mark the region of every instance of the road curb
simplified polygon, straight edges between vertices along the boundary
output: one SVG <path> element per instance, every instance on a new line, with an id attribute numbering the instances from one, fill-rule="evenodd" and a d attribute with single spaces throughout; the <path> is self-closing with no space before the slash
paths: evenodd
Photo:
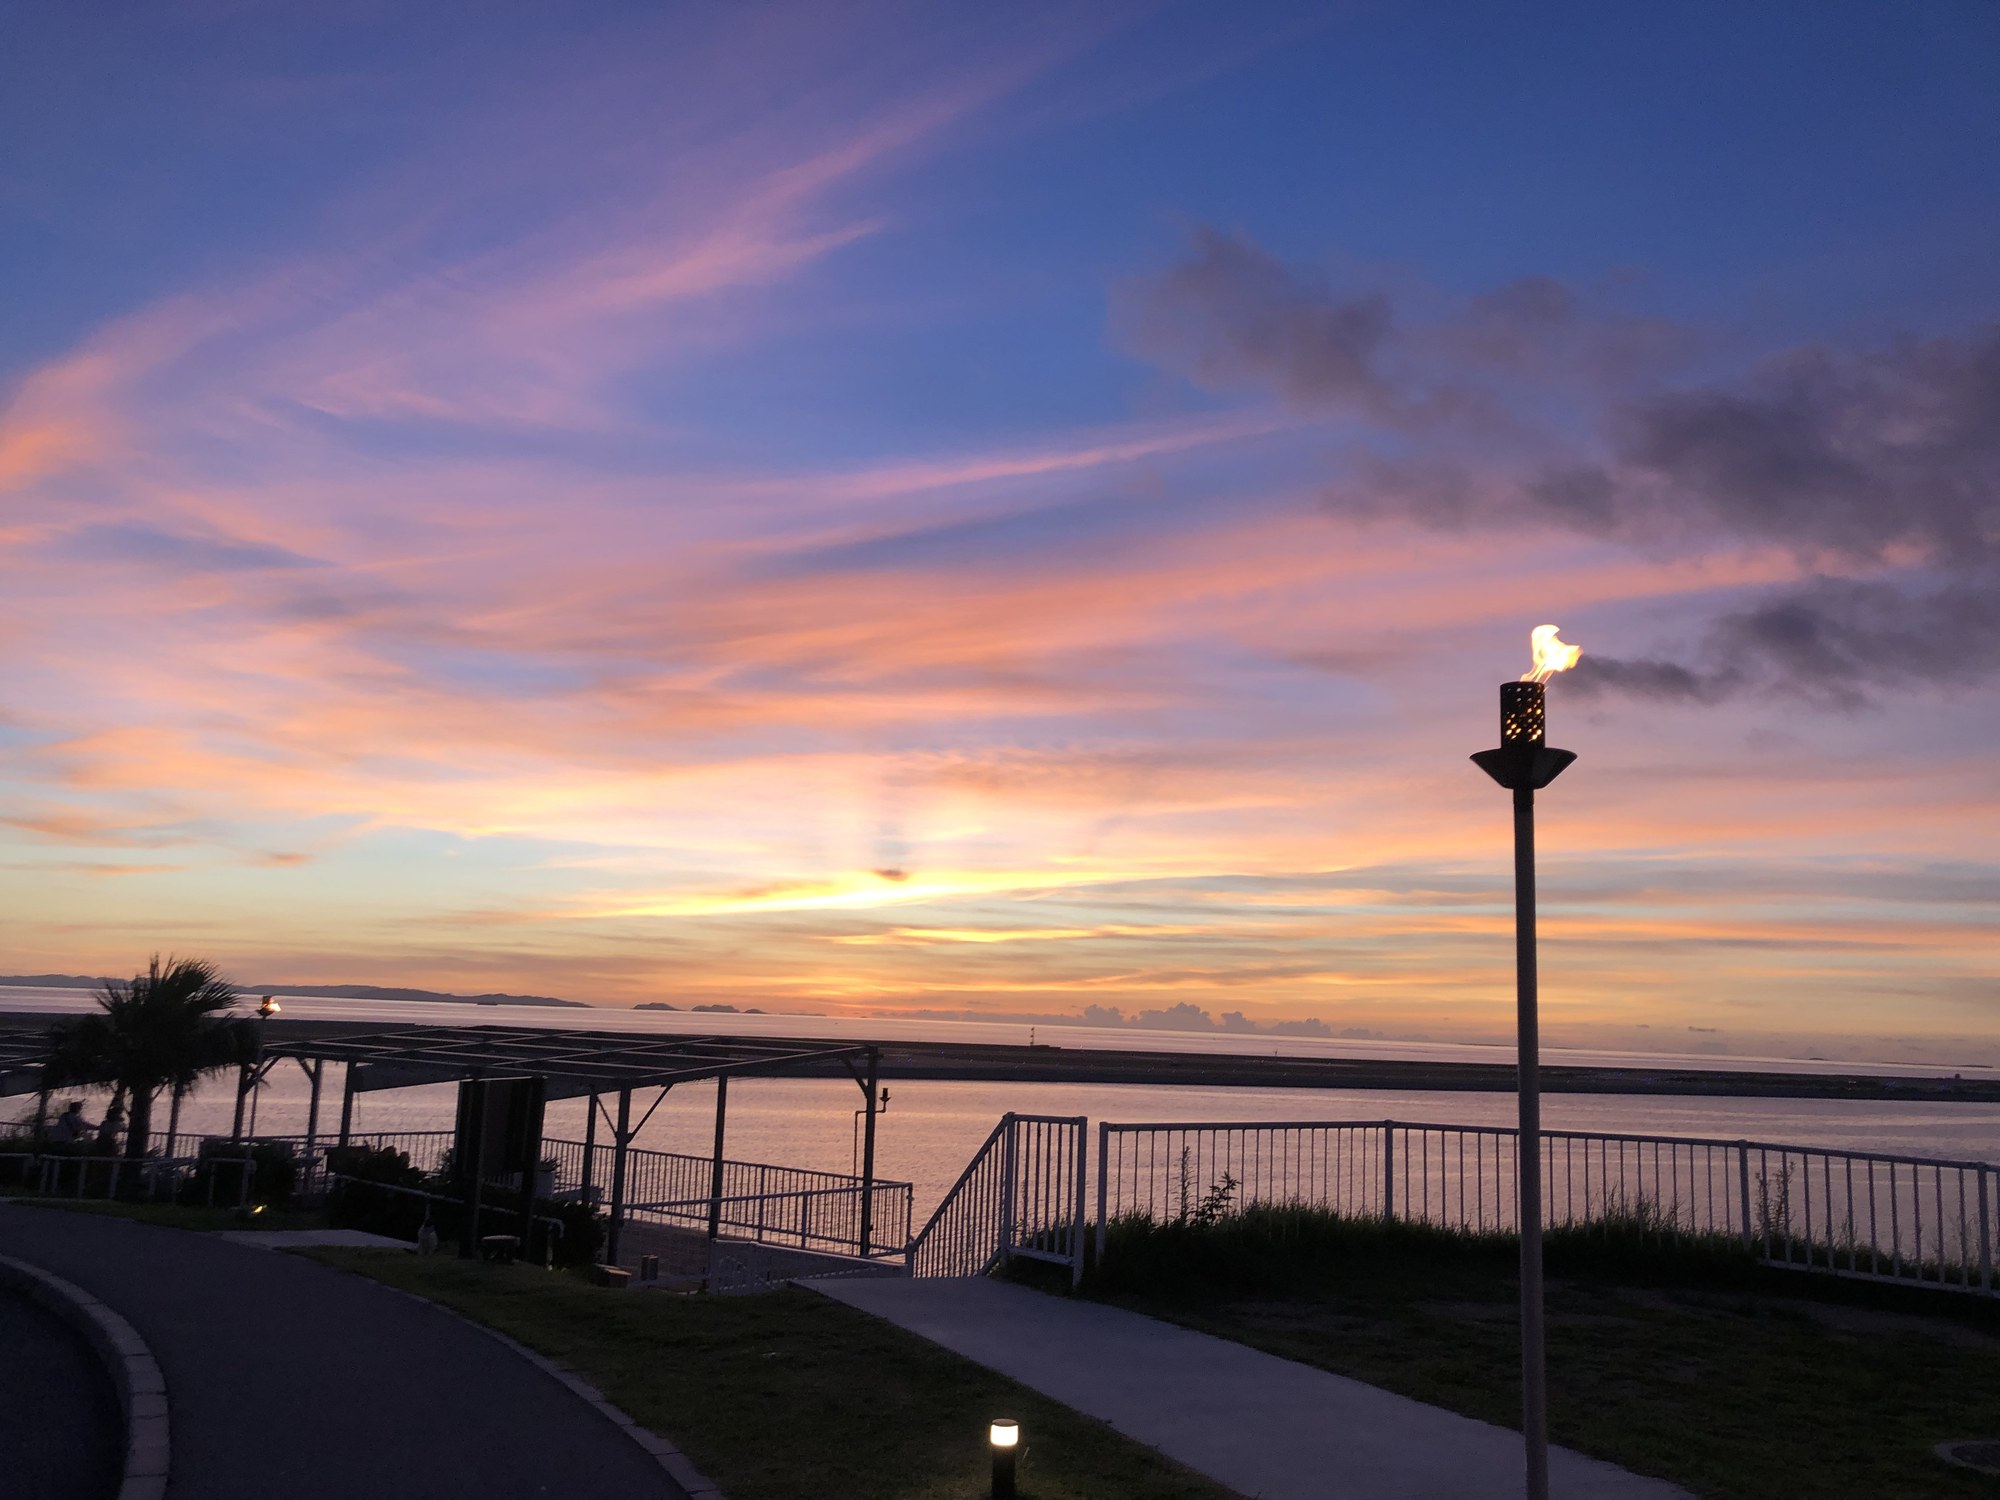
<path id="1" fill-rule="evenodd" d="M 170 1448 L 167 1388 L 162 1369 L 134 1328 L 113 1309 L 83 1289 L 28 1262 L 0 1254 L 0 1282 L 28 1296 L 82 1333 L 113 1379 L 126 1429 L 126 1451 L 118 1500 L 165 1500 L 170 1463 Z"/>

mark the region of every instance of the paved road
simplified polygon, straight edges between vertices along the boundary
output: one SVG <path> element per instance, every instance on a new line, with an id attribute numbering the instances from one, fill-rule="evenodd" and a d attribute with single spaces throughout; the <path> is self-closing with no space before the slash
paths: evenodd
<path id="1" fill-rule="evenodd" d="M 96 1500 L 116 1494 L 125 1432 L 114 1390 L 102 1364 L 79 1332 L 30 1298 L 11 1291 L 0 1291 L 0 1477 L 0 1485 L 10 1500 Z"/>
<path id="2" fill-rule="evenodd" d="M 685 1495 L 631 1439 L 558 1382 L 487 1335 L 432 1306 L 299 1257 L 106 1217 L 0 1203 L 0 1250 L 74 1281 L 122 1314 L 153 1349 L 168 1382 L 172 1439 L 171 1500 L 352 1500 L 356 1497 L 615 1497 L 625 1500 L 685 1500 Z"/>
<path id="3" fill-rule="evenodd" d="M 1108 1424 L 1244 1495 L 1267 1500 L 1517 1500 L 1524 1492 L 1520 1435 L 1349 1379 L 1130 1312 L 1078 1299 L 1057 1298 L 994 1279 L 824 1280 L 806 1283 L 828 1296 L 880 1316 Z M 1554 1500 L 1689 1500 L 1678 1487 L 1558 1448 L 1550 1456 Z"/>

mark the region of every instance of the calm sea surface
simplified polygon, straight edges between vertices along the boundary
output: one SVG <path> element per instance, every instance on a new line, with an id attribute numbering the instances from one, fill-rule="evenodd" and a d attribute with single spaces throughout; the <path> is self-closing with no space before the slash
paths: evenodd
<path id="1" fill-rule="evenodd" d="M 1498 1125 L 1513 1123 L 1513 1095 L 1441 1092 L 891 1081 L 891 1102 L 878 1127 L 878 1175 L 913 1182 L 918 1213 L 929 1212 L 1004 1112 L 1086 1115 L 1094 1122 L 1381 1120 Z M 2000 1162 L 2000 1104 L 1551 1095 L 1544 1104 L 1548 1127 L 1627 1133 L 1718 1137 Z M 646 1031 L 835 1036 L 845 1039 L 1025 1042 L 1020 1025 L 535 1008 L 298 999 L 284 1001 L 287 1017 Z M 730 1157 L 847 1172 L 853 1164 L 860 1090 L 848 1081 L 745 1078 L 731 1083 L 727 1148 Z M 1301 1040 L 1042 1027 L 1035 1040 L 1055 1045 L 1492 1061 L 1505 1059 L 1504 1049 L 1463 1045 Z M 372 1131 L 449 1129 L 453 1120 L 454 1085 L 439 1085 L 359 1094 L 354 1127 Z M 675 1089 L 658 1107 L 638 1138 L 642 1147 L 707 1155 L 712 1143 L 714 1087 L 703 1083 Z M 1910 1074 L 1937 1069 L 1551 1051 L 1544 1061 Z M 283 1063 L 273 1070 L 255 1105 L 259 1133 L 297 1133 L 305 1130 L 309 1091 L 301 1068 Z M 220 1079 L 183 1105 L 183 1131 L 226 1134 L 233 1108 L 233 1082 Z M 88 1008 L 87 991 L 0 989 L 0 1009 L 56 1015 Z M 549 1106 L 548 1135 L 582 1139 L 584 1102 L 563 1100 Z M 331 1075 L 322 1105 L 321 1129 L 337 1129 L 340 1090 Z M 0 1101 L 0 1119 L 24 1113 L 27 1100 Z"/>

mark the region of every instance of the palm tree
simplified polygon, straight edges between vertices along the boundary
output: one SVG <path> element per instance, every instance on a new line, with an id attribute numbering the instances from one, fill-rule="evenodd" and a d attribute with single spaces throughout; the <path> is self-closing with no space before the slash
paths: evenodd
<path id="1" fill-rule="evenodd" d="M 238 994 L 208 960 L 169 958 L 165 964 L 154 954 L 147 972 L 124 984 L 111 980 L 97 995 L 98 1011 L 52 1028 L 49 1067 L 53 1085 L 109 1080 L 128 1100 L 129 1116 L 126 1155 L 137 1158 L 147 1154 L 154 1098 L 164 1088 L 177 1100 L 205 1076 L 254 1061 L 258 1042 L 254 1024 L 247 1018 L 229 1016 Z"/>

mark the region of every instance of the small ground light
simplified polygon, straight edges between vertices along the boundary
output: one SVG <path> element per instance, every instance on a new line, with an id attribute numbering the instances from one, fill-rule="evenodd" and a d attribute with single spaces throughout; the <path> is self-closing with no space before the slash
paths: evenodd
<path id="1" fill-rule="evenodd" d="M 1016 1461 L 1019 1449 L 1019 1424 L 1012 1419 L 996 1419 L 990 1424 L 989 1439 L 992 1455 L 992 1500 L 1015 1500 L 1016 1491 L 1015 1484 Z"/>

